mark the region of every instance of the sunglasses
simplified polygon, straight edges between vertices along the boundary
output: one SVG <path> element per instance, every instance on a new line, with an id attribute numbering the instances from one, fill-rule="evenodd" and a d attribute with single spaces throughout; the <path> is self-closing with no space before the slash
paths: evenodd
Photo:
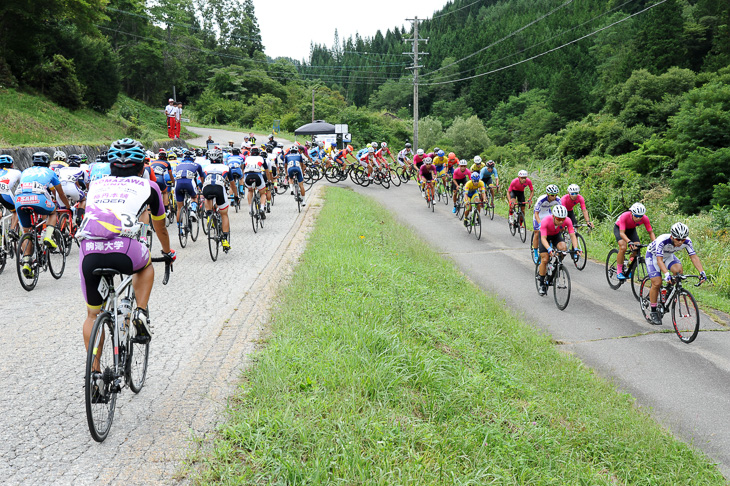
<path id="1" fill-rule="evenodd" d="M 572 196 L 576 196 L 580 193 L 574 192 L 570 192 L 569 195 Z"/>

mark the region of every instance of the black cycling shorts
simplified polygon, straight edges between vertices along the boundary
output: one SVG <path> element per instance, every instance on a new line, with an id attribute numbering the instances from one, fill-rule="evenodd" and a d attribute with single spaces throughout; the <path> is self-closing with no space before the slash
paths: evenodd
<path id="1" fill-rule="evenodd" d="M 625 232 L 626 236 L 633 242 L 638 242 L 640 241 L 636 227 L 631 229 L 626 229 Z M 616 223 L 614 226 L 614 235 L 617 242 L 622 241 L 623 239 L 620 234 L 620 228 Z"/>
<path id="2" fill-rule="evenodd" d="M 551 245 L 553 249 L 557 249 L 558 242 L 564 242 L 561 231 L 560 233 L 546 237 L 547 241 Z M 541 235 L 539 235 L 539 253 L 547 253 L 548 249 L 543 246 L 542 239 Z"/>

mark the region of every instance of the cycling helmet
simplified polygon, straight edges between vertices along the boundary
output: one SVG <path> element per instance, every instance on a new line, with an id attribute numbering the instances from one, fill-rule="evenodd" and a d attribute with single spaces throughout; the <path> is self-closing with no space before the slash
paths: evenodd
<path id="1" fill-rule="evenodd" d="M 223 151 L 227 153 L 230 153 L 232 150 L 233 149 L 229 146 L 226 146 L 222 148 L 222 152 Z"/>
<path id="2" fill-rule="evenodd" d="M 406 149 L 410 149 L 412 147 L 411 143 L 406 143 L 405 146 Z"/>
<path id="3" fill-rule="evenodd" d="M 178 159 L 176 154 L 174 153 L 169 153 L 167 157 L 167 160 L 171 162 L 177 161 Z"/>
<path id="4" fill-rule="evenodd" d="M 431 157 L 427 157 L 424 159 L 424 163 L 427 164 L 431 164 L 433 161 Z"/>
<path id="5" fill-rule="evenodd" d="M 443 157 L 445 156 L 445 152 L 443 150 L 439 150 L 437 153 L 437 154 L 439 157 Z"/>
<path id="6" fill-rule="evenodd" d="M 180 147 L 176 147 L 172 149 L 172 150 L 178 157 L 183 155 L 183 149 Z"/>
<path id="7" fill-rule="evenodd" d="M 241 153 L 239 148 L 234 147 L 231 151 L 231 153 L 233 156 L 237 156 Z"/>
<path id="8" fill-rule="evenodd" d="M 37 152 L 32 155 L 32 164 L 36 166 L 41 166 L 48 167 L 50 162 L 49 154 L 45 152 Z"/>
<path id="9" fill-rule="evenodd" d="M 83 154 L 77 154 L 79 155 L 81 164 L 87 164 L 88 162 L 88 157 L 86 154 L 82 153 Z"/>
<path id="10" fill-rule="evenodd" d="M 273 140 L 275 138 L 274 134 L 270 134 L 268 137 L 269 140 Z"/>
<path id="11" fill-rule="evenodd" d="M 465 159 L 461 159 L 459 162 L 459 166 L 466 166 L 468 165 L 468 161 Z"/>
<path id="12" fill-rule="evenodd" d="M 145 152 L 140 142 L 129 138 L 125 138 L 113 142 L 108 151 L 108 158 L 112 167 L 126 169 L 143 165 L 145 157 Z"/>
<path id="13" fill-rule="evenodd" d="M 325 145 L 324 141 L 320 141 L 318 144 L 318 145 L 320 148 L 324 148 L 325 146 Z"/>
<path id="14" fill-rule="evenodd" d="M 568 193 L 573 194 L 578 194 L 580 191 L 580 187 L 576 184 L 570 184 L 567 189 Z"/>
<path id="15" fill-rule="evenodd" d="M 298 154 L 299 150 L 299 149 L 298 145 L 295 145 L 290 148 L 290 153 L 294 154 Z"/>
<path id="16" fill-rule="evenodd" d="M 480 174 L 476 171 L 472 173 L 470 177 L 471 181 L 475 183 L 479 182 L 480 178 Z"/>
<path id="17" fill-rule="evenodd" d="M 63 151 L 58 150 L 54 152 L 53 156 L 53 160 L 56 161 L 66 161 L 67 157 L 66 153 Z"/>
<path id="18" fill-rule="evenodd" d="M 151 159 L 153 159 L 155 156 L 154 152 L 150 150 L 146 150 L 146 156 Z M 97 160 L 98 162 L 98 157 L 100 156 L 97 156 Z"/>
<path id="19" fill-rule="evenodd" d="M 638 203 L 638 202 L 633 204 L 630 208 L 630 210 L 633 216 L 637 217 L 641 217 L 645 215 L 646 214 L 646 210 L 645 206 L 641 203 Z"/>
<path id="20" fill-rule="evenodd" d="M 486 164 L 487 167 L 490 168 L 494 168 L 495 166 L 495 162 L 493 160 L 489 160 Z"/>
<path id="21" fill-rule="evenodd" d="M 437 152 L 441 151 L 441 149 L 437 147 L 435 147 L 433 151 L 435 153 L 439 153 Z"/>
<path id="22" fill-rule="evenodd" d="M 417 155 L 424 155 L 424 150 L 422 149 L 417 149 Z"/>
<path id="23" fill-rule="evenodd" d="M 352 151 L 353 153 L 354 147 L 353 149 L 352 145 L 347 145 L 347 151 L 351 153 Z"/>
<path id="24" fill-rule="evenodd" d="M 71 154 L 73 155 L 68 156 L 67 162 L 70 167 L 79 167 L 82 162 L 81 159 L 80 155 L 76 154 Z"/>
<path id="25" fill-rule="evenodd" d="M 251 150 L 250 153 L 251 156 L 259 156 L 260 154 L 260 150 L 259 148 L 254 146 Z"/>
<path id="26" fill-rule="evenodd" d="M 568 216 L 568 212 L 566 207 L 561 205 L 557 205 L 552 208 L 551 212 L 553 216 L 553 217 L 563 219 L 567 217 Z"/>
<path id="27" fill-rule="evenodd" d="M 520 178 L 525 177 L 525 179 L 528 175 L 528 172 L 525 170 L 520 170 L 518 173 L 518 177 Z"/>
<path id="28" fill-rule="evenodd" d="M 333 141 L 330 145 L 331 148 L 336 148 L 337 144 L 334 142 Z"/>
<path id="29" fill-rule="evenodd" d="M 448 155 L 448 159 L 451 160 L 457 159 L 456 158 L 456 156 L 454 152 L 450 152 Z"/>
<path id="30" fill-rule="evenodd" d="M 108 154 L 106 150 L 105 150 L 101 152 L 100 153 L 98 157 L 99 158 L 101 158 L 101 161 L 106 163 L 107 161 L 108 163 Z"/>
<path id="31" fill-rule="evenodd" d="M 0 155 L 0 167 L 12 168 L 13 164 L 14 164 L 14 160 L 12 156 L 3 154 L 4 155 Z"/>
<path id="32" fill-rule="evenodd" d="M 557 185 L 553 184 L 551 184 L 546 187 L 546 194 L 551 195 L 556 195 L 559 193 L 559 189 Z"/>
<path id="33" fill-rule="evenodd" d="M 479 156 L 475 156 L 473 160 L 475 164 L 480 164 L 482 161 L 481 157 Z"/>
<path id="34" fill-rule="evenodd" d="M 183 160 L 186 161 L 190 161 L 194 160 L 195 156 L 195 153 L 191 151 L 189 151 L 183 155 Z"/>
<path id="35" fill-rule="evenodd" d="M 371 154 L 375 152 L 375 151 L 373 147 L 369 147 L 368 149 L 368 153 Z"/>
<path id="36" fill-rule="evenodd" d="M 371 142 L 371 147 L 376 148 L 378 147 L 377 142 Z"/>
<path id="37" fill-rule="evenodd" d="M 168 159 L 168 155 L 166 152 L 162 151 L 161 150 L 158 154 L 157 159 L 160 160 L 166 160 Z"/>
<path id="38" fill-rule="evenodd" d="M 689 228 L 685 224 L 681 222 L 676 222 L 671 227 L 671 236 L 677 239 L 683 240 L 687 238 L 689 234 Z"/>
<path id="39" fill-rule="evenodd" d="M 219 163 L 223 161 L 223 152 L 219 149 L 216 148 L 208 152 L 208 158 L 214 163 Z"/>
<path id="40" fill-rule="evenodd" d="M 387 144 L 386 142 L 382 142 L 381 144 L 381 148 L 387 148 Z"/>
<path id="41" fill-rule="evenodd" d="M 311 145 L 310 141 L 305 141 L 305 145 L 308 149 Z"/>

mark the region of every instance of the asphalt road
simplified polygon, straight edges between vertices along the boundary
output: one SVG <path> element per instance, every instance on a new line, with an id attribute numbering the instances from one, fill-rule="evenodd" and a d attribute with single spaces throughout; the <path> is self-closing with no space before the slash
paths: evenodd
<path id="1" fill-rule="evenodd" d="M 499 297 L 527 322 L 549 334 L 562 350 L 573 353 L 599 374 L 636 398 L 637 403 L 674 434 L 703 451 L 718 464 L 726 478 L 730 478 L 730 338 L 728 323 L 717 323 L 703 313 L 701 320 L 701 332 L 692 344 L 683 344 L 674 333 L 670 315 L 664 316 L 664 325 L 659 329 L 646 323 L 628 284 L 615 291 L 607 285 L 603 263 L 589 262 L 581 273 L 569 264 L 572 292 L 568 307 L 563 311 L 556 309 L 551 290 L 545 298 L 537 294 L 534 281 L 534 267 L 529 254 L 529 239 L 525 244 L 509 232 L 506 218 L 495 216 L 493 221 L 482 219 L 483 229 L 481 240 L 477 241 L 451 213 L 451 205 L 438 204 L 433 214 L 413 182 L 386 190 L 376 184 L 365 188 L 355 186 L 348 181 L 347 185 L 379 202 L 445 257 L 450 259 L 471 279 L 486 291 Z"/>

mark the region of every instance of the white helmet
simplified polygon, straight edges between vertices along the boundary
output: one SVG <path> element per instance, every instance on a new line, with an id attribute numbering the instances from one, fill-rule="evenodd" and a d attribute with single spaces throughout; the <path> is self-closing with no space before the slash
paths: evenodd
<path id="1" fill-rule="evenodd" d="M 378 146 L 377 142 L 372 142 L 371 144 L 372 148 L 377 148 Z"/>
<path id="2" fill-rule="evenodd" d="M 561 205 L 557 205 L 553 207 L 551 211 L 552 215 L 556 218 L 565 218 L 568 216 L 568 212 L 566 207 Z"/>
<path id="3" fill-rule="evenodd" d="M 576 184 L 570 184 L 567 189 L 568 193 L 574 194 L 572 193 L 575 193 L 576 194 L 580 192 L 580 187 Z"/>
<path id="4" fill-rule="evenodd" d="M 518 177 L 526 177 L 528 176 L 528 172 L 525 170 L 520 170 L 518 173 Z"/>
<path id="5" fill-rule="evenodd" d="M 671 236 L 677 239 L 686 239 L 689 234 L 689 229 L 686 225 L 681 222 L 676 222 L 678 223 L 673 224 L 671 228 Z"/>
<path id="6" fill-rule="evenodd" d="M 424 150 L 422 149 L 417 149 L 417 155 L 424 155 Z"/>
<path id="7" fill-rule="evenodd" d="M 467 160 L 465 159 L 461 159 L 459 162 L 459 166 L 467 166 L 468 164 Z"/>
<path id="8" fill-rule="evenodd" d="M 372 147 L 368 147 L 368 153 L 374 153 L 375 151 L 376 150 Z"/>
<path id="9" fill-rule="evenodd" d="M 65 161 L 67 158 L 66 152 L 58 150 L 54 152 L 53 156 L 53 160 L 56 161 Z"/>
<path id="10" fill-rule="evenodd" d="M 386 142 L 382 142 L 381 144 L 381 148 L 387 148 L 387 144 Z"/>
<path id="11" fill-rule="evenodd" d="M 559 193 L 559 189 L 557 185 L 553 184 L 551 184 L 546 187 L 546 193 L 549 195 L 556 195 Z"/>
<path id="12" fill-rule="evenodd" d="M 646 214 L 646 210 L 645 206 L 641 203 L 637 203 L 639 202 L 633 204 L 630 208 L 630 210 L 633 216 L 638 217 L 644 216 Z"/>
<path id="13" fill-rule="evenodd" d="M 482 161 L 481 157 L 479 156 L 475 156 L 473 160 L 475 164 L 480 164 Z"/>

